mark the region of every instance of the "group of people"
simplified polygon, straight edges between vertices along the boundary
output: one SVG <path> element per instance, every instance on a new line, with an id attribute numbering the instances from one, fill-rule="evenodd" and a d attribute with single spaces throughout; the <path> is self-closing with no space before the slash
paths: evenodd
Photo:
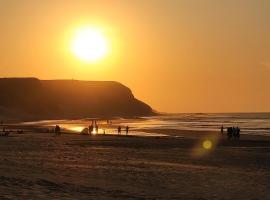
<path id="1" fill-rule="evenodd" d="M 241 129 L 238 127 L 234 127 L 234 126 L 232 127 L 228 127 L 227 130 L 227 137 L 230 141 L 233 137 L 234 140 L 238 140 L 240 139 L 240 135 Z M 221 134 L 225 133 L 224 132 L 224 128 L 222 124 L 221 129 Z"/>
<path id="2" fill-rule="evenodd" d="M 91 136 L 93 133 L 98 134 L 99 132 L 99 127 L 97 123 L 97 121 L 93 120 L 91 124 L 90 126 L 89 124 L 88 131 Z M 122 127 L 120 126 L 118 126 L 117 131 L 118 135 L 121 135 L 122 129 Z M 127 126 L 126 125 L 125 130 L 126 135 L 128 135 L 129 131 L 129 126 Z M 113 123 L 109 121 L 106 121 L 108 122 L 106 123 L 111 125 Z M 105 134 L 105 129 L 103 129 L 103 134 Z"/>
<path id="3" fill-rule="evenodd" d="M 2 133 L 0 133 L 0 136 L 8 136 L 10 133 L 10 131 L 7 131 L 4 125 L 4 122 L 2 121 L 0 121 L 0 125 L 2 126 Z"/>
<path id="4" fill-rule="evenodd" d="M 91 136 L 94 132 L 95 133 L 98 134 L 99 128 L 99 127 L 96 120 L 92 120 L 91 126 L 90 124 L 88 130 L 88 131 Z"/>
<path id="5" fill-rule="evenodd" d="M 122 127 L 120 126 L 118 126 L 117 132 L 118 130 L 118 135 L 121 135 Z M 129 126 L 126 126 L 125 129 L 126 135 L 128 135 L 129 131 Z"/>

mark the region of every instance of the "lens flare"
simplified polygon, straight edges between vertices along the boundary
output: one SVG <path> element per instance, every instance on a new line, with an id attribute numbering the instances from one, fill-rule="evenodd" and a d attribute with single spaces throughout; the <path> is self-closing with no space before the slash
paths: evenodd
<path id="1" fill-rule="evenodd" d="M 208 134 L 210 135 L 206 135 L 202 138 L 196 142 L 191 150 L 191 156 L 198 158 L 206 156 L 210 154 L 215 151 L 216 148 L 220 140 L 221 139 L 219 134 Z"/>
<path id="2" fill-rule="evenodd" d="M 209 150 L 211 149 L 213 145 L 211 141 L 210 140 L 206 140 L 202 142 L 204 143 L 202 145 L 204 149 Z"/>

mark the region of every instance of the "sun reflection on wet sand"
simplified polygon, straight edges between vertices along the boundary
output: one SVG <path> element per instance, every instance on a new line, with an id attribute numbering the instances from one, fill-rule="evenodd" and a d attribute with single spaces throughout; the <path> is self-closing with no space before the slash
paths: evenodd
<path id="1" fill-rule="evenodd" d="M 80 126 L 70 127 L 69 128 L 67 127 L 66 129 L 70 130 L 70 131 L 78 132 L 79 133 L 82 132 L 83 129 L 85 128 Z M 64 127 L 65 128 L 65 127 Z"/>
<path id="2" fill-rule="evenodd" d="M 97 135 L 98 133 L 96 129 L 97 128 L 94 128 L 92 133 L 93 135 Z"/>
<path id="3" fill-rule="evenodd" d="M 130 136 L 155 137 L 159 137 L 168 136 L 167 134 L 161 133 L 155 133 L 155 131 L 151 132 L 145 132 L 139 129 L 141 129 L 147 127 L 147 119 L 146 121 L 141 119 L 131 119 L 133 120 L 127 119 L 117 119 L 112 121 L 114 122 L 112 123 L 108 123 L 107 120 L 98 120 L 98 123 L 99 127 L 98 132 L 94 129 L 92 133 L 92 135 L 98 135 L 96 134 L 105 135 L 118 135 L 117 131 L 117 127 L 120 125 L 124 128 L 125 126 L 129 126 L 130 130 L 128 134 Z M 89 134 L 90 135 L 89 131 L 86 131 L 91 124 L 93 120 L 91 119 L 83 119 L 79 120 L 48 120 L 28 122 L 23 122 L 20 124 L 32 126 L 34 125 L 42 127 L 47 129 L 50 130 L 54 128 L 56 124 L 60 126 L 63 131 L 63 132 L 70 133 L 83 134 L 85 135 Z M 123 129 L 121 135 L 126 135 L 126 133 Z M 139 122 L 141 123 L 136 123 Z"/>

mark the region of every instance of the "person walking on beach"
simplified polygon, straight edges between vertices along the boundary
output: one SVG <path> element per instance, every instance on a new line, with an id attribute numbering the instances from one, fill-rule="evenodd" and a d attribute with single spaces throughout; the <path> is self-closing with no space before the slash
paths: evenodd
<path id="1" fill-rule="evenodd" d="M 118 126 L 118 135 L 121 135 L 121 126 Z"/>
<path id="2" fill-rule="evenodd" d="M 129 131 L 129 126 L 126 126 L 126 135 L 128 135 Z"/>

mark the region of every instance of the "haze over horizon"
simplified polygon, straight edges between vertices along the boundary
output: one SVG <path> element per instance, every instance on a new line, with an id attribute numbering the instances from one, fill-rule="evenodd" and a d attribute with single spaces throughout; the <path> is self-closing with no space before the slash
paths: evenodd
<path id="1" fill-rule="evenodd" d="M 270 86 L 270 1 L 266 0 L 167 0 L 139 0 L 135 1 L 127 0 L 104 1 L 92 0 L 23 0 L 0 0 L 0 21 L 1 31 L 0 44 L 0 69 L 1 77 L 36 77 L 40 79 L 64 79 L 117 81 L 129 87 L 137 98 L 149 104 L 157 111 L 174 113 L 195 112 L 270 112 Z M 98 56 L 105 58 L 94 62 L 86 62 L 73 55 L 70 48 L 76 30 L 86 27 L 93 27 L 101 30 L 108 43 L 108 49 L 104 47 Z M 104 43 L 101 36 L 98 46 Z M 83 56 L 79 50 L 79 56 Z"/>

